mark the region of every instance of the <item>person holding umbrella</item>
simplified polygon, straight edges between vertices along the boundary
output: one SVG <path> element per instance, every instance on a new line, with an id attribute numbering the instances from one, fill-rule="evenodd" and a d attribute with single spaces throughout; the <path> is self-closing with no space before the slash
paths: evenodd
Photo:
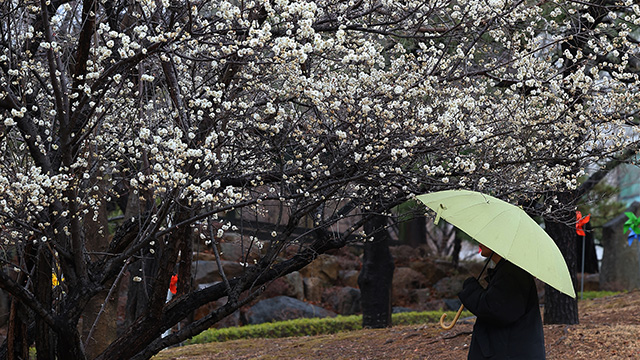
<path id="1" fill-rule="evenodd" d="M 537 291 L 533 276 L 526 271 L 508 261 L 485 246 L 480 244 L 481 255 L 491 259 L 495 264 L 494 268 L 488 270 L 487 280 L 488 284 L 485 289 L 475 277 L 471 277 L 465 280 L 462 291 L 458 295 L 464 306 L 477 317 L 473 330 L 471 342 L 468 354 L 468 359 L 545 359 L 544 333 L 540 312 Z"/>
<path id="2" fill-rule="evenodd" d="M 553 240 L 538 223 L 527 214 L 523 208 L 487 194 L 468 190 L 459 189 L 434 192 L 417 196 L 418 200 L 436 213 L 434 224 L 443 219 L 461 230 L 481 244 L 481 252 L 484 256 L 494 260 L 495 267 L 489 270 L 488 285 L 485 289 L 477 280 L 482 276 L 465 280 L 459 296 L 463 304 L 450 325 L 444 325 L 445 313 L 440 319 L 440 326 L 446 330 L 451 329 L 465 307 L 477 316 L 468 357 L 470 359 L 545 359 L 543 329 L 534 277 L 572 298 L 576 297 L 574 285 L 562 253 Z"/>

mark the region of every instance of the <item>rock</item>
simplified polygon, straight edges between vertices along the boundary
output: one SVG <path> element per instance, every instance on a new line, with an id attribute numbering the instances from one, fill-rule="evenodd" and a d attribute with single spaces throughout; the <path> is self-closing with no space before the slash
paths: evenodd
<path id="1" fill-rule="evenodd" d="M 457 298 L 454 298 L 450 299 L 443 299 L 447 309 L 450 310 L 456 311 L 459 310 L 460 306 L 462 305 L 461 301 Z"/>
<path id="2" fill-rule="evenodd" d="M 338 279 L 340 267 L 338 259 L 334 256 L 322 254 L 312 262 L 299 271 L 304 278 L 316 277 L 321 279 L 325 282 L 329 284 L 334 282 Z"/>
<path id="3" fill-rule="evenodd" d="M 431 289 L 427 288 L 422 288 L 424 289 L 415 289 L 413 292 L 412 300 L 419 306 L 423 304 L 425 304 L 432 299 L 432 294 Z"/>
<path id="4" fill-rule="evenodd" d="M 215 261 L 198 260 L 198 261 L 193 262 L 194 276 L 194 282 L 196 285 L 206 283 L 212 283 L 223 280 L 219 272 L 217 264 Z M 239 275 L 244 271 L 244 267 L 240 264 L 236 262 L 222 260 L 221 263 L 224 270 L 225 276 L 229 279 Z"/>
<path id="5" fill-rule="evenodd" d="M 299 300 L 304 300 L 304 288 L 303 279 L 299 272 L 296 271 L 274 280 L 269 284 L 264 292 L 261 296 L 264 299 L 283 295 L 295 298 Z"/>
<path id="6" fill-rule="evenodd" d="M 327 254 L 334 256 L 338 262 L 341 270 L 357 270 L 361 269 L 362 265 L 362 261 L 361 256 L 363 251 L 350 246 L 341 248 L 329 251 Z"/>
<path id="7" fill-rule="evenodd" d="M 408 266 L 410 262 L 415 256 L 415 248 L 411 246 L 407 245 L 401 245 L 397 246 L 392 246 L 388 248 L 394 260 L 397 267 L 404 267 Z"/>
<path id="8" fill-rule="evenodd" d="M 408 267 L 399 267 L 394 270 L 393 285 L 393 294 L 394 302 L 399 301 L 410 301 L 412 290 L 422 288 L 426 286 L 426 279 L 422 274 Z"/>
<path id="9" fill-rule="evenodd" d="M 584 291 L 600 291 L 600 279 L 599 281 L 600 275 L 598 274 L 592 274 L 584 273 L 584 284 L 582 281 L 583 276 L 581 272 L 579 272 L 575 275 L 577 275 L 576 288 L 576 292 L 579 292 L 583 283 L 584 287 Z"/>
<path id="10" fill-rule="evenodd" d="M 392 307 L 392 312 L 393 314 L 409 312 L 414 312 L 415 310 L 410 308 L 402 307 Z"/>
<path id="11" fill-rule="evenodd" d="M 321 301 L 322 295 L 324 288 L 324 281 L 318 277 L 309 277 L 307 278 L 303 278 L 304 292 L 304 298 L 309 301 L 317 302 Z"/>
<path id="12" fill-rule="evenodd" d="M 433 261 L 429 259 L 421 259 L 413 261 L 409 264 L 410 268 L 420 273 L 425 277 L 426 285 L 431 286 L 444 277 L 448 276 L 448 269 L 444 266 Z"/>
<path id="13" fill-rule="evenodd" d="M 361 312 L 361 295 L 360 290 L 352 287 L 333 287 L 324 292 L 322 299 L 324 302 L 331 306 L 334 311 L 342 315 L 352 315 Z"/>
<path id="14" fill-rule="evenodd" d="M 447 309 L 447 307 L 445 303 L 442 299 L 437 299 L 439 300 L 432 300 L 422 304 L 420 308 L 424 311 L 443 311 Z"/>
<path id="15" fill-rule="evenodd" d="M 237 243 L 232 243 L 222 242 L 217 245 L 218 247 L 219 253 L 222 259 L 226 260 L 239 262 L 244 259 L 244 253 L 241 244 Z"/>
<path id="16" fill-rule="evenodd" d="M 264 242 L 256 241 L 252 241 L 247 237 L 237 233 L 229 232 L 225 232 L 222 238 L 217 240 L 216 244 L 221 260 L 226 260 L 236 262 L 244 262 L 251 263 L 259 259 L 264 247 Z M 194 251 L 194 260 L 202 260 L 215 261 L 215 255 L 210 243 L 206 245 L 204 241 L 200 241 L 197 247 L 198 251 Z M 208 235 L 205 237 L 208 239 Z"/>
<path id="17" fill-rule="evenodd" d="M 286 275 L 284 278 L 291 287 L 292 291 L 292 295 L 289 296 L 296 297 L 299 301 L 304 299 L 304 285 L 302 275 L 297 271 Z"/>
<path id="18" fill-rule="evenodd" d="M 320 307 L 309 304 L 287 296 L 279 296 L 277 297 L 264 300 L 257 303 L 246 311 L 244 315 L 246 319 L 247 324 L 258 324 L 268 322 L 290 320 L 299 318 L 330 317 L 335 316 L 336 314 Z"/>
<path id="19" fill-rule="evenodd" d="M 245 240 L 244 242 L 239 241 L 237 242 L 221 242 L 217 245 L 222 259 L 231 261 L 240 262 L 246 262 L 252 264 L 254 261 L 259 259 L 261 250 L 256 244 L 252 244 L 248 241 Z"/>
<path id="20" fill-rule="evenodd" d="M 224 305 L 227 301 L 227 296 L 217 300 L 200 307 L 194 311 L 193 316 L 193 320 L 196 321 L 208 315 L 220 307 Z M 219 321 L 214 324 L 213 327 L 217 328 L 234 327 L 243 325 L 241 319 L 241 312 L 238 310 Z"/>
<path id="21" fill-rule="evenodd" d="M 436 292 L 439 297 L 448 298 L 452 298 L 457 297 L 457 295 L 462 289 L 462 285 L 464 281 L 467 277 L 466 275 L 458 275 L 444 278 L 440 280 L 433 286 L 433 290 Z"/>
<path id="22" fill-rule="evenodd" d="M 208 252 L 196 251 L 198 252 L 193 252 L 193 259 L 191 260 L 196 261 L 200 260 L 205 261 L 215 261 L 215 255 L 212 253 Z"/>
<path id="23" fill-rule="evenodd" d="M 241 314 L 240 310 L 236 311 L 214 324 L 215 329 L 216 328 L 220 328 L 235 327 L 242 326 L 241 315 Z"/>
<path id="24" fill-rule="evenodd" d="M 358 282 L 357 284 L 359 273 L 361 273 L 357 270 L 340 270 L 339 273 L 339 279 L 341 284 L 345 286 L 356 288 L 358 288 Z"/>

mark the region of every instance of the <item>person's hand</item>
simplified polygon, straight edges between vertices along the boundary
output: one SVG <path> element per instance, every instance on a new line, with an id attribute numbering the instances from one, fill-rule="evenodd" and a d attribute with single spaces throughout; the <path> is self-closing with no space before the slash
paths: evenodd
<path id="1" fill-rule="evenodd" d="M 475 293 L 483 288 L 475 277 L 468 277 L 463 283 L 463 285 L 462 289 L 458 294 L 458 296 L 463 303 L 464 304 L 465 303 L 465 299 L 468 299 L 471 294 Z"/>

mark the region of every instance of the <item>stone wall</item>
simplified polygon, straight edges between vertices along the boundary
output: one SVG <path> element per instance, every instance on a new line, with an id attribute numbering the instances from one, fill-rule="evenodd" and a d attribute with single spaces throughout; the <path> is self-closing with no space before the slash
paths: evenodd
<path id="1" fill-rule="evenodd" d="M 289 304 L 283 301 L 269 303 L 269 308 L 260 302 L 274 298 L 284 296 L 323 308 L 330 314 L 350 315 L 361 313 L 360 302 L 360 291 L 357 284 L 357 278 L 362 266 L 362 249 L 356 246 L 343 248 L 320 256 L 313 262 L 298 272 L 294 272 L 272 282 L 258 299 L 221 324 L 223 326 L 243 325 L 250 318 L 249 314 L 257 314 L 263 307 L 273 311 L 273 306 Z M 482 263 L 464 263 L 456 268 L 447 260 L 434 259 L 427 246 L 413 247 L 406 245 L 390 247 L 395 265 L 393 284 L 392 306 L 402 311 L 413 310 L 419 311 L 457 308 L 457 295 L 465 278 L 477 275 L 482 269 Z M 220 281 L 216 263 L 213 255 L 202 254 L 194 264 L 195 283 L 201 286 Z M 230 277 L 242 270 L 236 259 L 238 251 L 227 244 L 221 256 L 226 275 Z M 261 316 L 252 315 L 253 322 Z M 281 310 L 282 314 L 295 313 Z"/>

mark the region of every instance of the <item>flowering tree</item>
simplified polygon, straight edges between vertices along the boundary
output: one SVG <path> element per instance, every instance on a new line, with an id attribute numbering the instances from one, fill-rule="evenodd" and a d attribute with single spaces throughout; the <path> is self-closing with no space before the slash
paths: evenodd
<path id="1" fill-rule="evenodd" d="M 559 48 L 560 52 L 557 62 L 563 76 L 572 76 L 577 68 L 592 67 L 592 72 L 602 69 L 604 75 L 616 77 L 620 74 L 637 80 L 638 65 L 637 56 L 637 44 L 640 39 L 638 31 L 638 21 L 628 13 L 632 11 L 637 17 L 640 7 L 629 2 L 629 7 L 617 6 L 621 4 L 601 0 L 570 9 L 574 15 L 563 20 L 563 33 L 568 37 L 568 41 L 562 43 Z M 557 203 L 552 205 L 552 216 L 544 215 L 546 229 L 559 246 L 569 267 L 572 279 L 576 279 L 577 259 L 573 237 L 575 220 L 571 220 L 575 212 L 576 204 L 583 195 L 591 190 L 611 169 L 633 157 L 637 149 L 621 152 L 600 162 L 601 166 L 594 172 L 578 188 L 570 187 L 546 195 L 553 198 Z M 547 285 L 545 293 L 545 306 L 544 321 L 551 324 L 558 323 L 571 324 L 578 323 L 577 300 L 563 295 Z M 583 105 L 582 92 L 568 91 L 568 102 L 575 108 Z M 634 117 L 634 113 L 623 113 L 615 115 L 624 118 Z M 551 10 L 550 16 L 558 15 L 559 9 Z M 599 35 L 600 43 L 595 42 L 592 35 Z M 632 81 L 619 78 L 622 83 L 632 84 Z M 622 57 L 615 44 L 621 44 Z M 604 53 L 599 49 L 605 45 Z M 610 141 L 620 141 L 614 138 Z M 629 53 L 636 56 L 629 57 Z"/>
<path id="2" fill-rule="evenodd" d="M 632 132 L 637 107 L 637 52 L 631 33 L 640 22 L 638 5 L 612 2 L 596 27 L 581 34 L 590 50 L 571 47 L 573 21 L 591 21 L 580 2 L 545 2 L 543 8 L 527 1 L 253 1 L 55 1 L 0 1 L 0 106 L 2 117 L 0 168 L 0 215 L 4 265 L 0 286 L 12 296 L 12 332 L 2 348 L 5 357 L 35 342 L 38 358 L 146 358 L 211 326 L 260 294 L 264 284 L 310 263 L 317 255 L 352 241 L 368 241 L 361 224 L 420 193 L 449 188 L 472 188 L 517 201 L 566 188 L 574 189 L 587 164 L 596 164 L 635 144 Z M 203 289 L 189 288 L 193 238 L 214 242 L 230 231 L 241 231 L 242 222 L 222 217 L 232 211 L 272 221 L 268 239 L 245 233 L 246 249 L 264 245 L 260 258 L 244 265 L 242 274 Z M 89 302 L 106 303 L 123 277 L 142 289 L 143 299 L 119 336 L 104 348 L 91 352 L 93 331 L 81 335 L 77 326 Z M 227 300 L 208 315 L 167 336 L 160 336 L 198 307 L 222 298 Z M 109 230 L 108 213 L 118 206 L 124 215 L 114 232 Z M 177 296 L 165 303 L 170 277 L 178 271 Z M 552 197 L 539 211 L 550 217 Z M 309 235 L 303 240 L 294 230 L 305 226 Z M 567 68 L 565 59 L 580 59 Z M 329 231 L 336 225 L 344 225 L 340 232 Z"/>

